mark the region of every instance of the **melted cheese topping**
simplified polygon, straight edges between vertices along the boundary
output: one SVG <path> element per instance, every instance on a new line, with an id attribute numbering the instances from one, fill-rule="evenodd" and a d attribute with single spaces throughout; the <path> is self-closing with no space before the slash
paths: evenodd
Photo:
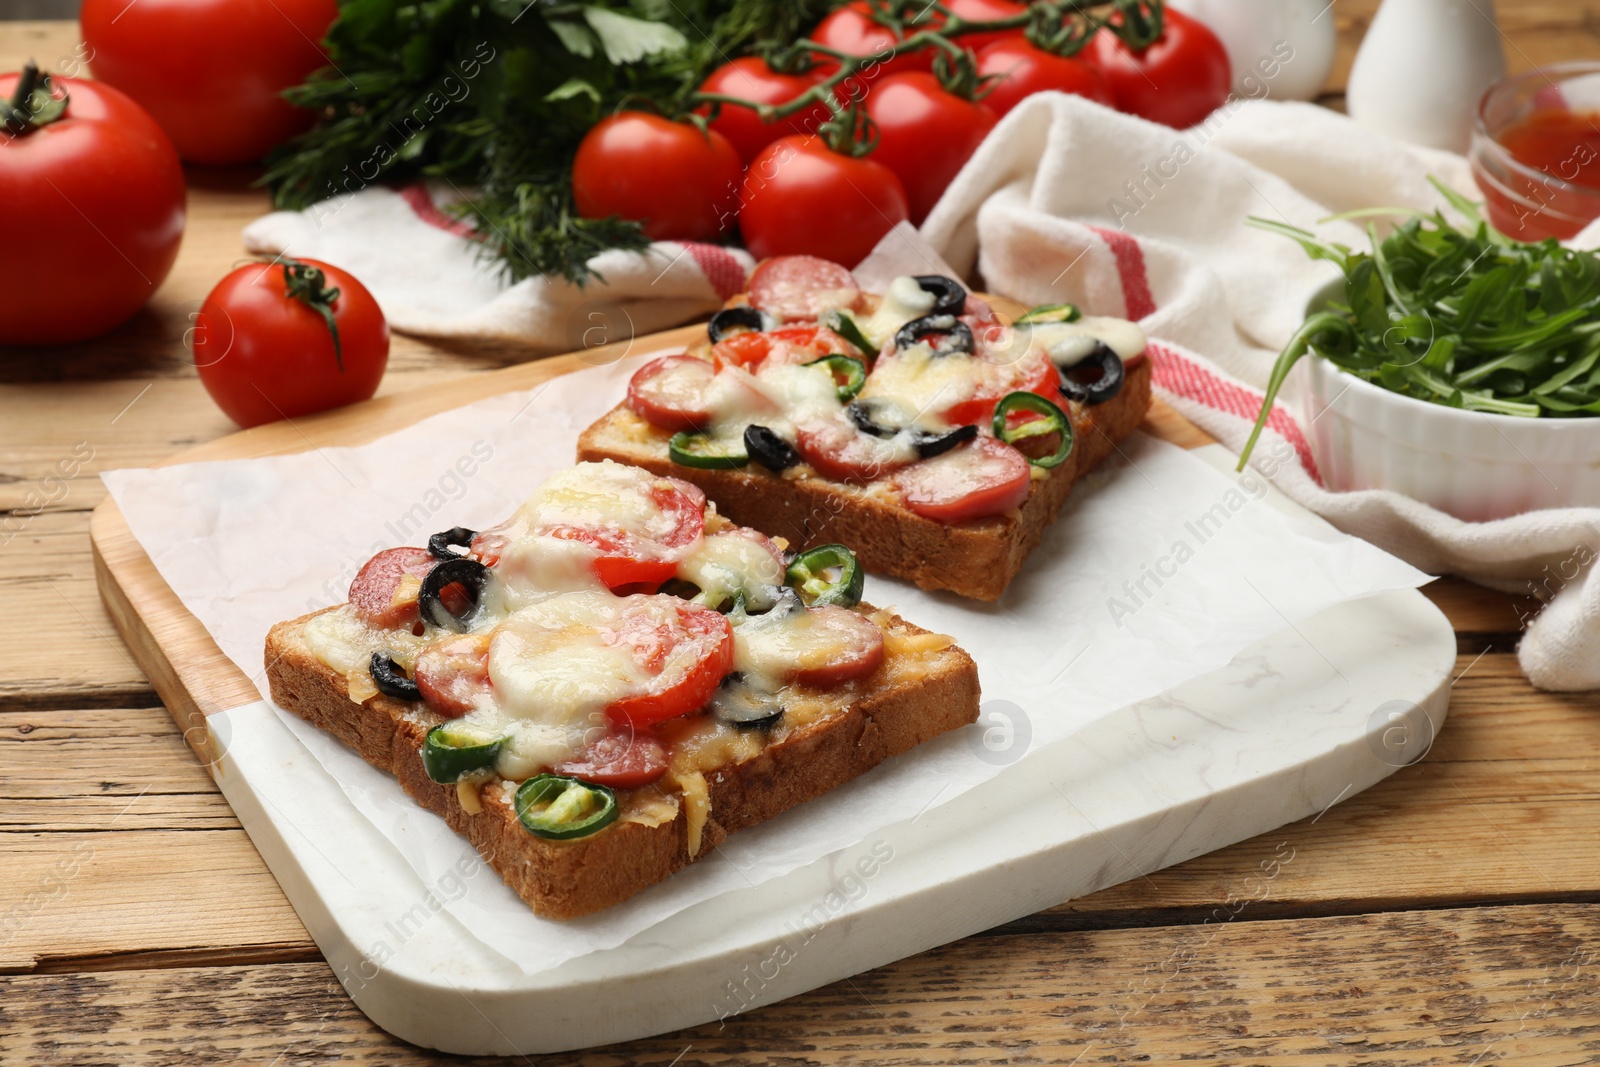
<path id="1" fill-rule="evenodd" d="M 703 538 L 694 552 L 680 564 L 678 576 L 700 588 L 701 593 L 695 600 L 714 609 L 744 593 L 746 604 L 755 611 L 764 611 L 775 602 L 785 577 L 785 568 L 781 559 L 774 554 L 769 542 L 759 534 L 741 527 Z"/>
<path id="2" fill-rule="evenodd" d="M 786 611 L 782 606 L 765 614 L 746 617 L 733 627 L 735 652 L 734 668 L 746 676 L 747 684 L 768 691 L 776 691 L 782 682 L 799 670 L 816 669 L 827 665 L 837 650 L 827 633 L 816 624 L 817 612 L 800 609 Z"/>
<path id="3" fill-rule="evenodd" d="M 489 776 L 484 772 L 475 772 L 463 776 L 457 783 L 457 795 L 458 801 L 465 812 L 470 815 L 478 815 L 483 811 L 480 789 Z"/>
<path id="4" fill-rule="evenodd" d="M 493 574 L 504 590 L 500 612 L 489 605 L 484 617 L 494 618 L 563 593 L 606 591 L 593 566 L 600 550 L 583 540 L 551 536 L 551 531 L 566 527 L 630 534 L 655 542 L 673 537 L 679 519 L 657 504 L 655 489 L 665 480 L 644 470 L 607 461 L 581 463 L 550 478 L 521 506 L 507 527 L 515 534 L 501 552 Z M 667 559 L 692 553 L 698 545 L 698 540 L 678 549 L 658 549 Z"/>
<path id="5" fill-rule="evenodd" d="M 797 364 L 776 364 L 762 367 L 756 377 L 757 386 L 791 421 L 798 424 L 809 419 L 829 416 L 841 409 L 837 388 L 832 372 L 825 366 Z"/>
<path id="6" fill-rule="evenodd" d="M 506 608 L 515 610 L 551 596 L 563 593 L 585 591 L 600 592 L 606 589 L 592 567 L 599 554 L 595 547 L 579 540 L 558 538 L 543 534 L 529 533 L 518 538 L 506 547 L 494 569 L 494 573 L 506 589 Z"/>
<path id="7" fill-rule="evenodd" d="M 353 703 L 361 704 L 377 695 L 379 691 L 369 669 L 355 669 L 346 673 L 347 696 Z"/>
<path id="8" fill-rule="evenodd" d="M 512 614 L 496 628 L 490 642 L 489 671 L 499 707 L 510 717 L 564 727 L 587 722 L 615 701 L 647 690 L 652 678 L 623 645 L 605 639 L 620 616 L 619 608 L 631 601 L 648 602 L 648 598 L 618 598 L 606 593 L 580 592 L 561 595 Z"/>
<path id="9" fill-rule="evenodd" d="M 686 819 L 687 849 L 689 857 L 694 858 L 700 851 L 704 826 L 710 813 L 711 805 L 708 787 L 703 774 L 697 771 L 674 773 L 673 777 L 681 792 Z"/>
<path id="10" fill-rule="evenodd" d="M 1030 331 L 1034 343 L 1043 347 L 1059 367 L 1070 367 L 1086 358 L 1102 343 L 1112 350 L 1122 361 L 1127 362 L 1145 351 L 1147 339 L 1141 328 L 1130 321 L 1111 317 L 1086 316 L 1072 323 L 1050 323 L 1031 326 Z"/>
<path id="11" fill-rule="evenodd" d="M 681 772 L 710 772 L 754 758 L 765 748 L 766 738 L 760 730 L 741 730 L 708 717 L 683 721 L 683 725 L 673 736 L 673 768 Z"/>
<path id="12" fill-rule="evenodd" d="M 859 395 L 861 400 L 875 402 L 893 413 L 883 421 L 898 427 L 914 427 L 935 432 L 949 429 L 951 424 L 939 414 L 955 404 L 972 396 L 986 375 L 987 365 L 973 356 L 963 353 L 936 355 L 927 344 L 920 344 L 880 359 Z"/>
<path id="13" fill-rule="evenodd" d="M 557 526 L 611 527 L 629 530 L 648 536 L 660 536 L 671 532 L 661 509 L 652 498 L 651 488 L 662 479 L 647 471 L 605 460 L 579 463 L 548 478 L 519 509 L 513 519 L 535 532 L 547 531 Z"/>
<path id="14" fill-rule="evenodd" d="M 677 796 L 664 793 L 657 787 L 650 787 L 645 789 L 635 790 L 628 794 L 622 813 L 619 817 L 622 821 L 635 822 L 651 828 L 675 820 L 681 806 Z"/>
<path id="15" fill-rule="evenodd" d="M 864 336 L 881 350 L 901 327 L 913 320 L 929 314 L 937 304 L 937 296 L 922 289 L 912 276 L 899 276 L 893 280 L 875 312 L 856 321 Z"/>
<path id="16" fill-rule="evenodd" d="M 369 673 L 372 653 L 382 651 L 388 651 L 400 667 L 410 670 L 417 652 L 425 642 L 408 631 L 374 628 L 359 618 L 352 607 L 347 604 L 315 616 L 301 630 L 301 636 L 309 651 L 324 664 L 347 677 L 356 672 Z"/>
<path id="17" fill-rule="evenodd" d="M 713 417 L 708 437 L 733 451 L 744 452 L 743 435 L 747 426 L 754 424 L 764 425 L 787 440 L 794 440 L 796 426 L 806 422 L 836 416 L 842 409 L 832 372 L 824 366 L 774 363 L 762 367 L 754 375 L 740 367 L 726 366 L 716 374 L 706 405 Z"/>

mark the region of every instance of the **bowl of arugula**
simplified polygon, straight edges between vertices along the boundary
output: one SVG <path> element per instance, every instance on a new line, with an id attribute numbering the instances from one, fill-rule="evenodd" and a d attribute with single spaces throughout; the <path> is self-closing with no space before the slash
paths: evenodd
<path id="1" fill-rule="evenodd" d="M 1304 417 L 1324 484 L 1333 491 L 1391 489 L 1467 521 L 1483 521 L 1543 508 L 1600 505 L 1600 283 L 1600 253 L 1566 249 L 1554 240 L 1526 244 L 1503 236 L 1483 222 L 1476 205 L 1435 181 L 1469 228 L 1456 227 L 1442 216 L 1379 208 L 1336 216 L 1341 219 L 1409 215 L 1383 239 L 1369 222 L 1370 250 L 1356 251 L 1283 223 L 1252 219 L 1251 224 L 1297 241 L 1312 257 L 1333 262 L 1345 275 L 1313 299 L 1307 318 L 1274 365 L 1260 419 L 1243 452 L 1242 470 L 1277 393 L 1300 358 L 1311 354 Z"/>

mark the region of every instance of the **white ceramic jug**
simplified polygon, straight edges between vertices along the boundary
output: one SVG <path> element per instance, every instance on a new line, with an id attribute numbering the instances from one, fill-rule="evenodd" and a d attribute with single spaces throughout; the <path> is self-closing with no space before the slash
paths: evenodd
<path id="1" fill-rule="evenodd" d="M 1332 7 L 1326 0 L 1171 0 L 1169 5 L 1199 19 L 1223 41 L 1233 70 L 1233 92 L 1247 99 L 1311 100 L 1322 90 L 1334 60 L 1337 36 Z"/>
<path id="2" fill-rule="evenodd" d="M 1407 142 L 1464 153 L 1468 146 L 1474 115 L 1484 91 L 1505 72 L 1502 38 L 1495 20 L 1493 0 L 1384 0 L 1358 51 L 1347 89 L 1347 109 L 1352 118 L 1368 127 Z"/>

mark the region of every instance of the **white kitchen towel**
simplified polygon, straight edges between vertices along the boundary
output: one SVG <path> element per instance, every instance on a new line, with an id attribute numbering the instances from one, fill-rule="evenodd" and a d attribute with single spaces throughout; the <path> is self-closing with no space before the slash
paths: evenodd
<path id="1" fill-rule="evenodd" d="M 1302 321 L 1309 299 L 1339 273 L 1332 264 L 1311 261 L 1294 242 L 1242 225 L 1252 215 L 1285 221 L 1356 248 L 1366 247 L 1366 234 L 1352 222 L 1320 222 L 1334 213 L 1380 205 L 1439 210 L 1443 200 L 1426 180 L 1430 174 L 1478 199 L 1464 158 L 1400 144 L 1314 105 L 1235 100 L 1193 130 L 1176 132 L 1066 96 L 1035 97 L 1008 115 L 960 174 L 923 226 L 923 235 L 959 272 L 977 268 L 989 289 L 1028 304 L 1068 301 L 1138 320 L 1150 335 L 1156 390 L 1175 408 L 1232 449 L 1241 449 L 1260 407 L 1263 387 L 1276 355 Z M 1502 590 L 1532 594 L 1549 605 L 1528 624 L 1518 652 L 1524 672 L 1540 688 L 1567 691 L 1600 688 L 1600 575 L 1591 563 L 1600 553 L 1600 509 L 1547 510 L 1490 522 L 1467 523 L 1391 491 L 1330 492 L 1324 489 L 1288 388 L 1252 460 L 1279 488 L 1341 529 L 1375 543 L 1431 574 L 1454 573 Z M 1600 233 L 1598 224 L 1574 241 L 1585 246 Z"/>
<path id="2" fill-rule="evenodd" d="M 418 182 L 396 189 L 375 185 L 318 203 L 303 212 L 275 211 L 247 226 L 242 237 L 250 253 L 319 259 L 349 271 L 370 289 L 392 328 L 402 332 L 437 338 L 519 342 L 539 354 L 584 349 L 660 330 L 715 311 L 730 296 L 741 290 L 754 262 L 746 251 L 698 242 L 658 242 L 642 254 L 611 250 L 590 261 L 602 279 L 580 287 L 557 277 L 531 277 L 511 285 L 480 243 L 471 239 L 472 228 L 447 210 L 461 195 L 449 185 Z"/>
<path id="3" fill-rule="evenodd" d="M 1353 222 L 1319 223 L 1330 214 L 1372 206 L 1443 207 L 1429 174 L 1477 198 L 1466 161 L 1457 155 L 1399 144 L 1315 105 L 1232 99 L 1200 126 L 1179 133 L 1073 97 L 1041 93 L 1007 115 L 952 184 L 923 227 L 923 237 L 962 274 L 978 269 L 987 289 L 1027 304 L 1073 301 L 1096 313 L 1126 314 L 1151 335 L 1156 387 L 1163 398 L 1226 445 L 1240 449 L 1255 416 L 1273 359 L 1302 321 L 1308 299 L 1339 273 L 1290 241 L 1242 225 L 1251 214 L 1283 220 L 1359 248 L 1366 236 Z M 295 213 L 271 214 L 245 230 L 250 250 L 312 256 L 349 268 L 369 285 L 397 329 L 439 336 L 513 337 L 540 349 L 575 349 L 615 338 L 627 318 L 640 333 L 708 311 L 740 285 L 750 262 L 744 253 L 713 246 L 661 244 L 645 255 L 607 253 L 596 260 L 608 283 L 583 288 L 536 278 L 507 288 L 469 240 L 417 185 L 399 193 L 373 188 Z M 1529 624 L 1519 649 L 1522 666 L 1535 685 L 1552 690 L 1600 689 L 1600 579 L 1590 564 L 1600 553 L 1600 509 L 1545 511 L 1492 522 L 1467 523 L 1389 491 L 1333 493 L 1323 488 L 1297 411 L 1293 378 L 1252 461 L 1286 493 L 1333 523 L 1435 574 L 1452 573 L 1549 603 Z M 1573 243 L 1600 245 L 1600 223 Z"/>

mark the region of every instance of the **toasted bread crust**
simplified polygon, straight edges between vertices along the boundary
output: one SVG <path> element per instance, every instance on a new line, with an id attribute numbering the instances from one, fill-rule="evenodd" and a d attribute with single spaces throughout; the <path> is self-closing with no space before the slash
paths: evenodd
<path id="1" fill-rule="evenodd" d="M 842 713 L 816 720 L 746 761 L 705 772 L 712 806 L 695 856 L 689 855 L 687 814 L 681 802 L 674 817 L 655 826 L 621 820 L 595 835 L 571 841 L 553 841 L 533 836 L 522 827 L 504 791 L 493 784 L 480 790 L 481 812 L 468 813 L 455 786 L 435 783 L 426 776 L 419 754 L 428 729 L 444 720 L 428 710 L 378 695 L 359 705 L 350 700 L 346 678 L 316 658 L 303 641 L 302 629 L 313 614 L 275 625 L 266 639 L 267 674 L 274 702 L 333 735 L 374 766 L 395 776 L 411 796 L 470 840 L 491 867 L 543 918 L 571 919 L 607 908 L 662 880 L 714 849 L 731 831 L 752 826 L 830 790 L 930 738 L 976 720 L 979 690 L 976 666 L 966 652 L 954 646 L 929 654 L 929 669 L 916 680 L 890 684 L 882 681 L 883 671 L 868 680 L 865 692 Z M 895 617 L 888 624 L 893 632 L 909 635 L 926 632 Z"/>
<path id="2" fill-rule="evenodd" d="M 927 519 L 878 493 L 817 478 L 782 477 L 755 465 L 733 470 L 704 470 L 674 464 L 667 455 L 668 434 L 649 426 L 622 403 L 582 433 L 578 447 L 578 461 L 609 459 L 698 484 L 730 521 L 788 539 L 796 549 L 832 542 L 848 545 L 868 571 L 906 579 L 925 589 L 947 590 L 969 598 L 993 602 L 1001 596 L 1064 503 L 1073 485 L 1107 458 L 1144 418 L 1151 401 L 1151 361 L 1147 358 L 1130 363 L 1123 388 L 1112 400 L 1094 407 L 1068 404 L 1076 444 L 1068 460 L 1035 483 L 1019 513 L 954 525 Z"/>

